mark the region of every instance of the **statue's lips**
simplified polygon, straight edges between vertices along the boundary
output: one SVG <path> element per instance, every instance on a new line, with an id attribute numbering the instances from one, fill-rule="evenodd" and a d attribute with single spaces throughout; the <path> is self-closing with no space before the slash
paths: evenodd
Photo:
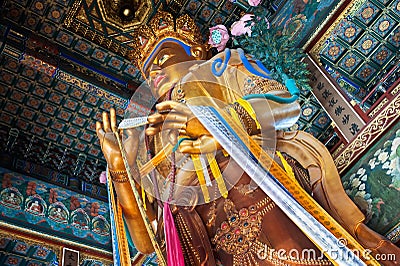
<path id="1" fill-rule="evenodd" d="M 160 83 L 165 77 L 165 75 L 160 75 L 155 78 L 153 84 L 154 82 L 154 87 L 157 88 L 158 88 L 158 86 Z"/>

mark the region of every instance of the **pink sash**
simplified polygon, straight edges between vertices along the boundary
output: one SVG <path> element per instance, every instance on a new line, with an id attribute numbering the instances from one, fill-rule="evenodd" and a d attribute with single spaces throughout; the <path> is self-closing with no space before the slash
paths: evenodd
<path id="1" fill-rule="evenodd" d="M 185 264 L 182 250 L 178 234 L 170 208 L 169 204 L 166 201 L 163 208 L 164 220 L 164 230 L 166 243 L 167 257 L 167 266 L 184 266 Z"/>

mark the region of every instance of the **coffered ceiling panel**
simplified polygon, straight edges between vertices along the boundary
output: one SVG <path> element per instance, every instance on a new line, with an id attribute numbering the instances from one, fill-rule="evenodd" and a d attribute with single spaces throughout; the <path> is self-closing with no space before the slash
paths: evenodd
<path id="1" fill-rule="evenodd" d="M 362 101 L 381 79 L 390 71 L 398 72 L 399 54 L 399 50 L 400 4 L 400 0 L 390 0 L 384 1 L 371 0 L 367 1 L 354 1 L 354 6 L 351 12 L 338 23 L 327 40 L 325 46 L 319 53 L 322 63 L 326 66 L 328 70 L 339 82 L 349 96 L 357 101 Z"/>
<path id="2" fill-rule="evenodd" d="M 203 33 L 204 39 L 208 37 L 208 28 L 218 23 L 229 25 L 240 17 L 249 7 L 246 0 L 235 5 L 229 1 L 190 1 L 174 0 L 144 1 L 140 6 L 136 6 L 135 18 L 130 21 L 124 20 L 118 12 L 126 8 L 124 1 L 60 0 L 56 1 L 34 0 L 7 0 L 1 2 L 0 49 L 0 114 L 1 148 L 11 155 L 2 164 L 12 165 L 14 169 L 79 190 L 92 196 L 105 199 L 105 187 L 98 182 L 99 173 L 105 170 L 105 164 L 95 132 L 95 122 L 101 119 L 101 113 L 112 107 L 117 107 L 120 121 L 134 89 L 143 81 L 140 73 L 127 58 L 133 30 L 148 18 L 143 14 L 151 16 L 161 7 L 177 15 L 188 13 L 195 18 Z M 139 102 L 148 99 L 150 95 L 143 95 L 134 108 L 136 112 L 142 113 L 143 105 Z M 276 1 L 272 8 L 276 10 L 282 1 Z"/>

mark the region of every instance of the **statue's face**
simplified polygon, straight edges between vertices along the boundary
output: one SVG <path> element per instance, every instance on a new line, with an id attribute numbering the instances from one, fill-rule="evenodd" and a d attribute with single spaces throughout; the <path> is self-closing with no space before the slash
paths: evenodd
<path id="1" fill-rule="evenodd" d="M 149 84 L 154 97 L 158 99 L 162 98 L 182 77 L 188 73 L 188 68 L 191 62 L 195 63 L 197 59 L 188 54 L 180 44 L 172 41 L 165 41 L 159 46 L 150 59 L 148 59 L 148 63 L 143 70 L 145 77 Z M 185 64 L 178 64 L 183 62 L 189 62 Z"/>

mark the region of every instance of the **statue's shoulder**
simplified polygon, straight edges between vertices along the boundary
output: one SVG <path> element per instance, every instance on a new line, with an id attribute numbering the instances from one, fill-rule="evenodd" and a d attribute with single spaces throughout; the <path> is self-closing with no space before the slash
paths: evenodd
<path id="1" fill-rule="evenodd" d="M 234 66 L 237 67 L 244 66 L 248 61 L 251 65 L 256 66 L 256 61 L 257 59 L 248 54 L 247 54 L 241 49 L 232 49 L 226 48 L 224 51 L 220 52 L 205 62 L 207 64 L 208 64 L 216 62 L 222 62 L 222 63 L 232 67 Z"/>
<path id="2" fill-rule="evenodd" d="M 190 67 L 187 74 L 179 81 L 180 94 L 186 97 L 204 95 L 204 92 L 207 92 L 215 98 L 227 100 L 229 102 L 235 101 L 237 97 L 241 97 L 247 94 L 262 93 L 266 93 L 273 90 L 277 90 L 286 91 L 285 87 L 279 84 L 275 81 L 268 78 L 268 74 L 261 62 L 246 54 L 240 49 L 226 49 L 207 60 L 195 64 Z M 190 84 L 190 89 L 186 90 L 185 87 L 186 84 Z M 221 96 L 216 93 L 221 91 Z M 175 94 L 179 93 L 177 89 Z"/>
<path id="3" fill-rule="evenodd" d="M 214 73 L 218 75 L 227 70 L 231 70 L 231 72 L 235 72 L 233 70 L 240 73 L 242 77 L 249 77 L 253 76 L 262 79 L 270 79 L 270 72 L 264 65 L 260 60 L 251 55 L 245 53 L 243 49 L 240 48 L 236 49 L 226 49 L 213 57 L 209 60 L 207 62 L 217 69 L 213 70 Z"/>
<path id="4" fill-rule="evenodd" d="M 260 61 L 250 55 L 246 54 L 242 49 L 227 49 L 215 55 L 211 59 L 207 60 L 200 64 L 200 68 L 203 69 L 208 68 L 212 73 L 216 77 L 230 77 L 235 76 L 238 81 L 242 83 L 249 77 L 268 78 L 268 70 L 264 67 Z"/>

